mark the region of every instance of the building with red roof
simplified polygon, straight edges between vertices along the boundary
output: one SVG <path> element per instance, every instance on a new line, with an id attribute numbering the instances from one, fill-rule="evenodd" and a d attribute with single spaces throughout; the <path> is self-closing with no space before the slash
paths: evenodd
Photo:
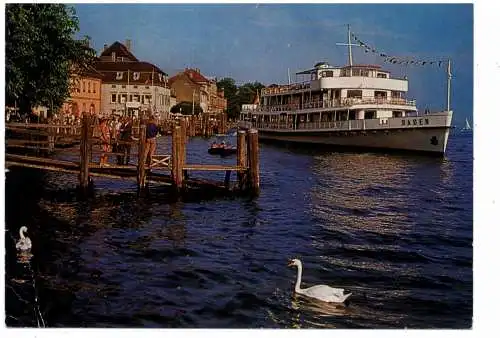
<path id="1" fill-rule="evenodd" d="M 199 69 L 191 69 L 187 68 L 182 72 L 180 72 L 169 79 L 168 84 L 176 94 L 177 102 L 186 102 L 197 103 L 202 109 L 204 113 L 210 113 L 212 114 L 221 113 L 225 111 L 227 107 L 227 100 L 224 96 L 224 90 L 217 90 L 216 80 L 202 75 Z"/>
<path id="2" fill-rule="evenodd" d="M 96 69 L 103 75 L 102 81 L 101 100 L 101 113 L 105 115 L 138 115 L 139 111 L 149 111 L 159 114 L 162 119 L 169 115 L 170 109 L 175 103 L 175 98 L 171 96 L 171 92 L 168 82 L 167 74 L 157 66 L 148 62 L 138 60 L 133 54 L 131 50 L 131 41 L 126 39 L 125 44 L 116 41 L 110 46 L 104 45 L 104 48 L 95 65 Z"/>

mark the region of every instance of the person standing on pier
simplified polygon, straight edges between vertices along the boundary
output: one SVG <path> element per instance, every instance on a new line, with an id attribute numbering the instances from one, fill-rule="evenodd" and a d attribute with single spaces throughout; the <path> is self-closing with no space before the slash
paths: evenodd
<path id="1" fill-rule="evenodd" d="M 125 117 L 123 123 L 122 127 L 120 131 L 120 141 L 123 142 L 123 141 L 128 143 L 121 143 L 119 147 L 119 152 L 123 152 L 125 154 L 118 156 L 119 164 L 124 165 L 122 164 L 129 165 L 131 146 L 130 142 L 132 141 L 132 117 Z"/>
<path id="2" fill-rule="evenodd" d="M 108 161 L 108 157 L 107 152 L 108 154 L 111 150 L 111 134 L 107 119 L 103 118 L 102 118 L 99 123 L 101 145 L 102 153 L 100 159 L 100 166 L 108 166 L 110 165 L 106 162 Z"/>
<path id="3" fill-rule="evenodd" d="M 158 134 L 158 128 L 157 126 L 153 115 L 150 115 L 147 126 L 146 127 L 146 140 L 145 151 L 146 165 L 149 166 L 151 165 L 153 155 L 154 155 L 156 148 L 156 138 Z"/>

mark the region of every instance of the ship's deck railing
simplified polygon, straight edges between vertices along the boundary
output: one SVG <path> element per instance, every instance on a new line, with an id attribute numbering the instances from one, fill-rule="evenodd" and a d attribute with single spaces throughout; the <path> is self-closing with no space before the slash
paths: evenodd
<path id="1" fill-rule="evenodd" d="M 402 98 L 391 98 L 369 97 L 364 97 L 360 98 L 347 98 L 319 101 L 315 101 L 307 102 L 301 105 L 297 103 L 294 103 L 279 105 L 259 106 L 244 110 L 268 112 L 281 112 L 294 111 L 308 109 L 338 108 L 347 108 L 359 105 L 396 105 L 414 107 L 416 106 L 416 100 L 409 100 Z"/>
<path id="2" fill-rule="evenodd" d="M 310 87 L 310 81 L 305 81 L 303 82 L 295 83 L 288 85 L 279 85 L 274 87 L 270 87 L 264 88 L 261 91 L 261 95 L 265 95 L 278 94 L 307 89 L 311 88 Z"/>
<path id="3" fill-rule="evenodd" d="M 277 122 L 252 122 L 253 127 L 264 130 L 319 130 L 348 131 L 356 131 L 398 128 L 412 128 L 435 126 L 449 126 L 446 115 L 421 115 L 417 116 L 412 116 L 396 118 L 381 118 L 371 119 L 349 120 L 340 121 L 316 122 L 298 122 L 295 126 L 293 122 L 284 120 Z"/>

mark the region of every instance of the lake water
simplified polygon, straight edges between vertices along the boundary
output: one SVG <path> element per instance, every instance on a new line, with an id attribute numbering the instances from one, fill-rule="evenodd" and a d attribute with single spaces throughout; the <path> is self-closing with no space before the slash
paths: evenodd
<path id="1" fill-rule="evenodd" d="M 316 152 L 261 144 L 261 194 L 257 199 L 233 198 L 194 202 L 171 202 L 160 187 L 154 187 L 149 197 L 137 198 L 134 182 L 95 179 L 96 196 L 88 201 L 78 201 L 76 191 L 77 178 L 73 175 L 41 172 L 29 169 L 15 168 L 6 174 L 6 325 L 37 327 L 41 322 L 50 327 L 310 328 L 469 328 L 472 324 L 473 158 L 472 136 L 450 136 L 447 154 L 443 159 L 422 156 L 357 153 Z M 354 292 L 348 307 L 323 305 L 292 295 L 297 269 L 287 267 L 287 260 L 300 257 L 304 265 L 303 286 L 322 284 L 346 288 Z M 233 163 L 235 159 L 210 156 L 205 152 L 211 140 L 195 138 L 190 140 L 188 162 Z M 16 259 L 15 240 L 21 225 L 27 225 L 33 245 L 33 256 L 28 264 Z M 223 172 L 196 175 L 224 180 Z M 161 137 L 160 152 L 165 152 L 169 142 Z"/>

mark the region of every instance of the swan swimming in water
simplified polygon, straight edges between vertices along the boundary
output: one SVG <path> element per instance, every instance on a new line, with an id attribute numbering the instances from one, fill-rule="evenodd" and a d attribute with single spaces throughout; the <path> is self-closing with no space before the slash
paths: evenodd
<path id="1" fill-rule="evenodd" d="M 22 226 L 19 231 L 20 239 L 16 244 L 16 249 L 19 250 L 24 251 L 28 251 L 30 250 L 32 246 L 31 241 L 29 237 L 25 237 L 24 233 L 28 230 L 26 226 Z"/>
<path id="2" fill-rule="evenodd" d="M 298 270 L 297 278 L 295 286 L 295 293 L 326 302 L 335 303 L 344 303 L 353 293 L 345 293 L 344 289 L 338 288 L 333 288 L 326 285 L 317 285 L 309 288 L 303 289 L 300 288 L 301 281 L 302 275 L 302 262 L 298 259 L 294 259 L 289 261 L 288 266 L 297 266 Z"/>

